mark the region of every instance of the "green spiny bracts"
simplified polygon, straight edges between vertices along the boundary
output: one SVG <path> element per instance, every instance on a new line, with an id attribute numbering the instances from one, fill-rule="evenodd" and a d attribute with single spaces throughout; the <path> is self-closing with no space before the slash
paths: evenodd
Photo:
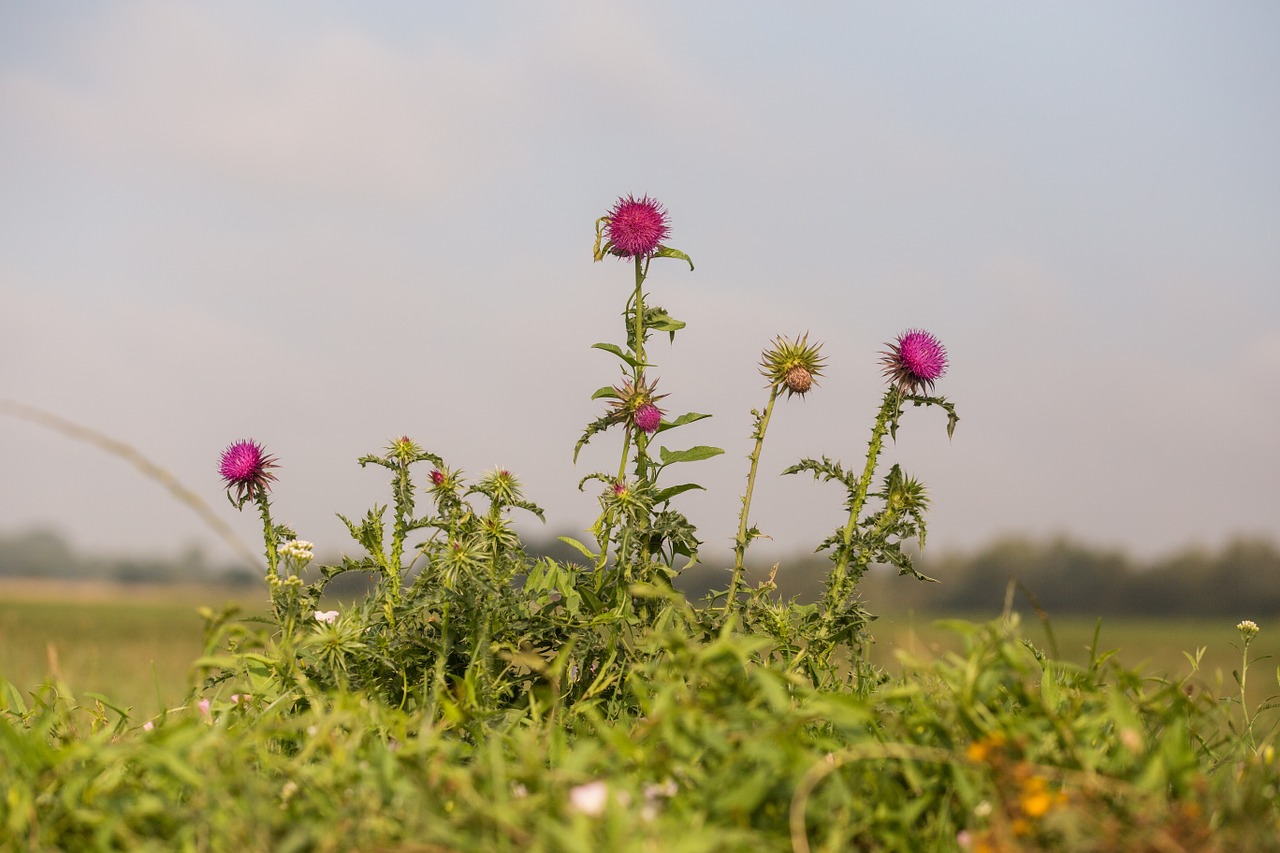
<path id="1" fill-rule="evenodd" d="M 770 348 L 764 351 L 759 371 L 768 379 L 771 386 L 780 386 L 786 390 L 789 397 L 798 394 L 803 397 L 816 383 L 816 379 L 821 376 L 826 362 L 820 352 L 822 344 L 809 345 L 807 332 L 795 340 L 782 336 L 777 337 Z"/>

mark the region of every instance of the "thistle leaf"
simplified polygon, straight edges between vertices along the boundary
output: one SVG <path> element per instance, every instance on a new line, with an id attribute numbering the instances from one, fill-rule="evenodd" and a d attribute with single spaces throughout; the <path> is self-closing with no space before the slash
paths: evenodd
<path id="1" fill-rule="evenodd" d="M 680 462 L 699 461 L 711 458 L 724 453 L 724 449 L 708 446 L 695 446 L 686 450 L 680 451 L 670 451 L 663 446 L 658 449 L 663 466 Z"/>
<path id="2" fill-rule="evenodd" d="M 653 253 L 652 257 L 662 257 L 682 260 L 688 263 L 691 271 L 694 271 L 694 265 L 690 257 L 685 253 L 679 250 L 669 247 L 660 245 L 657 250 Z"/>
<path id="3" fill-rule="evenodd" d="M 705 490 L 705 487 L 697 484 L 686 483 L 661 490 L 654 495 L 653 500 L 654 505 L 660 504 L 670 500 L 673 496 L 692 490 Z"/>
<path id="4" fill-rule="evenodd" d="M 614 354 L 631 367 L 636 368 L 644 366 L 631 355 L 615 344 L 609 343 L 594 343 L 591 348 L 599 349 Z"/>
<path id="5" fill-rule="evenodd" d="M 706 414 L 690 412 L 682 415 L 671 421 L 664 421 L 658 428 L 657 432 L 661 432 L 711 417 L 711 414 Z"/>

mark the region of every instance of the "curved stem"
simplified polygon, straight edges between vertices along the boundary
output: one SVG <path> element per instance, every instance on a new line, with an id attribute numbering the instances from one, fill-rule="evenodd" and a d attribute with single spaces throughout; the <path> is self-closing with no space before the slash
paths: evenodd
<path id="1" fill-rule="evenodd" d="M 738 532 L 735 542 L 735 563 L 724 611 L 727 617 L 736 599 L 744 570 L 745 553 L 749 544 L 747 535 L 749 514 L 762 446 L 773 409 L 780 391 L 780 386 L 776 384 L 771 387 L 770 396 L 763 413 L 758 418 L 754 435 L 755 443 L 750 457 L 750 464 L 746 489 L 743 496 Z"/>

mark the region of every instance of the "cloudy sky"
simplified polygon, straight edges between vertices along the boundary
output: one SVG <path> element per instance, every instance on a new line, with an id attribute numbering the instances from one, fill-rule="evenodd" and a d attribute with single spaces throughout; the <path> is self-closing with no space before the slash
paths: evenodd
<path id="1" fill-rule="evenodd" d="M 703 531 L 708 563 L 726 559 L 745 473 L 751 410 L 766 399 L 756 362 L 771 337 L 805 332 L 826 343 L 828 374 L 810 398 L 780 404 L 765 450 L 754 521 L 775 540 L 765 553 L 807 551 L 842 520 L 841 495 L 833 486 L 776 474 L 800 457 L 826 454 L 858 466 L 882 388 L 877 353 L 901 330 L 926 327 L 946 343 L 953 365 L 937 388 L 957 403 L 962 420 L 949 443 L 940 411 L 912 410 L 888 454 L 932 488 L 930 549 L 973 548 L 1002 533 L 1063 534 L 1148 555 L 1245 534 L 1280 535 L 1280 49 L 1280 6 L 1270 2 L 1025 4 L 482 2 L 462 4 L 122 0 L 114 3 L 0 3 L 0 397 L 49 411 L 132 445 L 202 496 L 251 543 L 259 524 L 224 501 L 215 462 L 226 443 L 252 436 L 281 459 L 275 513 L 325 550 L 345 544 L 334 513 L 357 514 L 386 494 L 383 477 L 353 461 L 404 432 L 474 475 L 499 464 L 517 472 L 557 533 L 585 529 L 597 502 L 575 488 L 582 475 L 616 465 L 617 436 L 598 437 L 573 466 L 572 444 L 600 409 L 590 392 L 619 378 L 617 362 L 589 345 L 623 337 L 619 315 L 632 281 L 624 261 L 590 262 L 594 222 L 619 195 L 649 193 L 670 209 L 673 245 L 691 254 L 698 269 L 657 261 L 649 279 L 651 298 L 689 325 L 675 342 L 650 346 L 670 410 L 710 412 L 714 418 L 667 435 L 669 447 L 714 443 L 729 452 L 683 472 L 709 487 L 681 505 Z M 53 525 L 86 549 L 163 554 L 200 542 L 216 560 L 232 555 L 192 512 L 123 461 L 12 415 L 0 413 L 0 534 Z"/>

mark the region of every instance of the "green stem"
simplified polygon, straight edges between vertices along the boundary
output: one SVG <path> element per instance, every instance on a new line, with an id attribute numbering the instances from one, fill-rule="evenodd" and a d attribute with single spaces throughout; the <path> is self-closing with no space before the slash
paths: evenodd
<path id="1" fill-rule="evenodd" d="M 1248 657 L 1248 640 L 1244 640 L 1242 658 L 1242 664 L 1239 681 L 1240 689 L 1240 701 L 1245 724 L 1245 730 L 1248 736 L 1250 748 L 1256 752 L 1256 746 L 1253 735 L 1252 728 L 1246 696 L 1247 671 L 1249 662 Z"/>
<path id="2" fill-rule="evenodd" d="M 266 547 L 266 555 L 268 567 L 267 576 L 268 580 L 278 577 L 278 568 L 279 560 L 277 546 L 278 535 L 270 517 L 269 502 L 265 489 L 258 489 L 255 498 L 264 526 L 264 539 Z"/>
<path id="3" fill-rule="evenodd" d="M 635 312 L 633 327 L 633 333 L 635 342 L 634 353 L 639 366 L 634 368 L 634 378 L 638 381 L 645 364 L 644 337 L 644 311 L 642 287 L 645 276 L 642 266 L 642 260 L 638 255 L 635 259 L 635 276 L 636 280 L 634 296 L 633 296 Z"/>
<path id="4" fill-rule="evenodd" d="M 744 571 L 745 553 L 749 544 L 747 536 L 749 513 L 760 456 L 765 435 L 781 386 L 776 384 L 771 387 L 771 393 L 763 414 L 759 417 L 754 435 L 755 443 L 750 457 L 750 464 L 746 488 L 742 500 L 742 506 L 737 537 L 735 544 L 735 563 L 724 611 L 726 617 L 736 600 Z"/>
<path id="5" fill-rule="evenodd" d="M 842 588 L 847 574 L 853 533 L 860 518 L 883 445 L 883 440 L 888 431 L 888 425 L 900 405 L 900 398 L 895 388 L 890 388 L 886 393 L 872 431 L 864 470 L 857 484 L 850 506 L 850 513 L 843 531 L 842 548 L 833 575 L 832 589 Z"/>

